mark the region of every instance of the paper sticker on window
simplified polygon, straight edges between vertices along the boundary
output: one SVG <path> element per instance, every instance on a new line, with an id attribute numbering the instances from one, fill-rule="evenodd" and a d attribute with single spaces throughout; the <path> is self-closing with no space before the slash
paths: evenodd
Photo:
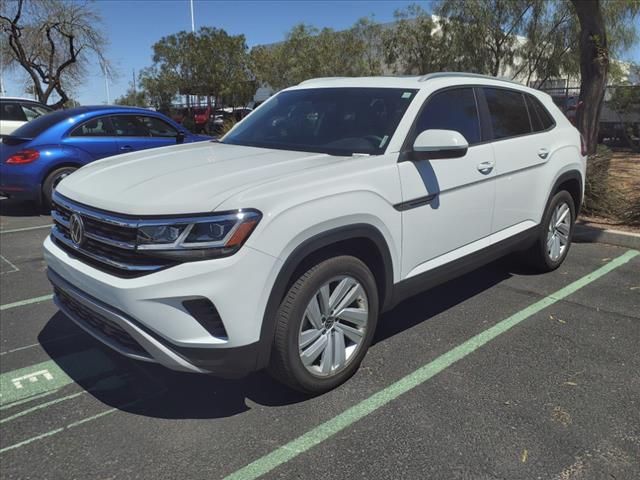
<path id="1" fill-rule="evenodd" d="M 387 142 L 389 137 L 388 135 L 385 135 L 381 141 L 379 145 L 379 148 L 383 148 Z"/>
<path id="2" fill-rule="evenodd" d="M 407 99 L 411 97 L 412 93 L 413 92 L 405 92 L 403 93 L 401 98 L 403 99 Z"/>

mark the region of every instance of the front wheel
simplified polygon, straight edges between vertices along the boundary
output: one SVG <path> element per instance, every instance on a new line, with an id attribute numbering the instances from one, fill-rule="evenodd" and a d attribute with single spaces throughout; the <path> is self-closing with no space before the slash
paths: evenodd
<path id="1" fill-rule="evenodd" d="M 43 184 L 42 191 L 43 205 L 46 209 L 50 209 L 52 205 L 52 199 L 53 193 L 56 187 L 61 180 L 75 171 L 78 167 L 62 167 L 51 172 L 46 178 Z"/>
<path id="2" fill-rule="evenodd" d="M 575 220 L 575 208 L 572 196 L 566 191 L 560 191 L 553 196 L 545 212 L 541 225 L 540 232 L 535 244 L 525 253 L 527 261 L 536 269 L 543 272 L 547 272 L 557 269 L 564 261 L 570 248 Z"/>
<path id="3" fill-rule="evenodd" d="M 311 394 L 318 394 L 331 390 L 345 381 L 356 372 L 372 341 L 378 317 L 378 295 L 375 280 L 369 268 L 360 260 L 351 256 L 337 256 L 321 262 L 311 268 L 299 277 L 291 287 L 280 305 L 277 315 L 277 322 L 271 360 L 268 370 L 276 379 L 299 391 Z"/>

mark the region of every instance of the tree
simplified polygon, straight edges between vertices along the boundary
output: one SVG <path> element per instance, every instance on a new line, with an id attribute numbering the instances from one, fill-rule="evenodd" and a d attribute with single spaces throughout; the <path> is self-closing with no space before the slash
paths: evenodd
<path id="1" fill-rule="evenodd" d="M 513 67 L 515 57 L 518 44 L 516 34 L 521 31 L 527 15 L 533 7 L 533 1 L 527 0 L 442 0 L 437 6 L 435 11 L 440 17 L 439 22 L 446 30 L 447 45 L 454 52 L 458 52 L 457 57 L 466 56 L 472 64 L 471 70 L 497 76 L 504 75 L 505 71 Z"/>
<path id="2" fill-rule="evenodd" d="M 133 87 L 130 87 L 125 94 L 119 97 L 115 100 L 115 104 L 118 105 L 135 106 L 142 107 L 146 106 L 145 92 L 140 90 L 134 90 Z"/>
<path id="3" fill-rule="evenodd" d="M 60 0 L 2 0 L 0 7 L 0 25 L 3 42 L 3 66 L 12 67 L 19 66 L 25 71 L 31 81 L 34 92 L 40 102 L 48 104 L 54 92 L 59 98 L 52 106 L 56 108 L 63 106 L 69 99 L 69 90 L 83 79 L 86 73 L 86 67 L 91 57 L 96 58 L 108 73 L 112 71 L 109 63 L 104 54 L 107 43 L 101 29 L 101 19 L 88 2 L 67 2 Z"/>
<path id="4" fill-rule="evenodd" d="M 176 80 L 173 75 L 165 70 L 162 70 L 156 67 L 147 67 L 142 70 L 139 75 L 139 84 L 147 99 L 148 103 L 159 111 L 168 112 L 171 108 L 173 100 L 177 92 Z"/>
<path id="5" fill-rule="evenodd" d="M 635 0 L 622 0 L 603 2 L 599 0 L 571 0 L 580 25 L 579 50 L 581 81 L 579 99 L 583 103 L 577 114 L 577 125 L 586 140 L 588 153 L 595 153 L 597 147 L 599 119 L 610 67 L 610 54 L 627 48 L 637 41 L 636 30 L 634 21 L 640 11 L 640 3 Z"/>
<path id="6" fill-rule="evenodd" d="M 167 88 L 173 84 L 173 94 L 178 93 L 189 96 L 195 95 L 200 96 L 214 97 L 217 101 L 223 98 L 238 102 L 246 97 L 247 83 L 252 80 L 247 46 L 244 35 L 229 35 L 225 30 L 209 27 L 203 27 L 196 33 L 182 31 L 162 38 L 153 45 L 153 76 L 151 71 L 146 72 L 146 77 L 161 80 L 159 84 L 153 85 L 157 92 L 159 87 L 165 96 Z"/>
<path id="7" fill-rule="evenodd" d="M 600 0 L 572 0 L 580 25 L 580 38 L 579 42 L 581 83 L 579 99 L 583 106 L 577 111 L 577 125 L 584 137 L 587 144 L 588 153 L 595 153 L 597 145 L 599 117 L 603 101 L 609 67 L 609 51 L 607 45 L 607 37 L 604 19 L 601 8 Z"/>
<path id="8" fill-rule="evenodd" d="M 394 25 L 384 33 L 384 48 L 385 60 L 395 73 L 408 74 L 424 74 L 441 69 L 443 61 L 437 46 L 437 39 L 433 36 L 436 25 L 429 14 L 420 6 L 413 4 L 403 10 L 397 10 L 394 15 L 396 20 Z"/>

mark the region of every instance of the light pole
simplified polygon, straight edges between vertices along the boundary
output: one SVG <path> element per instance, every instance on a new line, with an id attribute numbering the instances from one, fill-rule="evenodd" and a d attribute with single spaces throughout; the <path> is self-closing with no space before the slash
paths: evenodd
<path id="1" fill-rule="evenodd" d="M 195 33 L 195 28 L 194 11 L 194 7 L 193 0 L 190 0 L 190 4 L 191 22 L 191 27 L 192 33 Z"/>

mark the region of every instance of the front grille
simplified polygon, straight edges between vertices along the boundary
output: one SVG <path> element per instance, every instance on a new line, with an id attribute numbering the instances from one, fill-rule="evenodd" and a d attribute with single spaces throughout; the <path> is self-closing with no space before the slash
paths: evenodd
<path id="1" fill-rule="evenodd" d="M 71 255 L 101 270 L 117 276 L 129 278 L 147 274 L 176 264 L 175 261 L 150 256 L 139 253 L 136 249 L 137 225 L 136 220 L 123 217 L 118 217 L 68 200 L 56 193 L 52 205 L 52 216 L 54 223 L 52 231 L 52 238 L 57 245 Z M 79 215 L 84 226 L 84 240 L 79 246 L 72 241 L 70 233 L 70 221 L 73 214 Z"/>
<path id="2" fill-rule="evenodd" d="M 89 309 L 59 288 L 55 287 L 54 290 L 56 296 L 63 306 L 73 314 L 75 318 L 83 322 L 84 325 L 95 332 L 112 340 L 126 349 L 136 354 L 151 358 L 141 345 L 123 329 L 116 323 Z"/>

